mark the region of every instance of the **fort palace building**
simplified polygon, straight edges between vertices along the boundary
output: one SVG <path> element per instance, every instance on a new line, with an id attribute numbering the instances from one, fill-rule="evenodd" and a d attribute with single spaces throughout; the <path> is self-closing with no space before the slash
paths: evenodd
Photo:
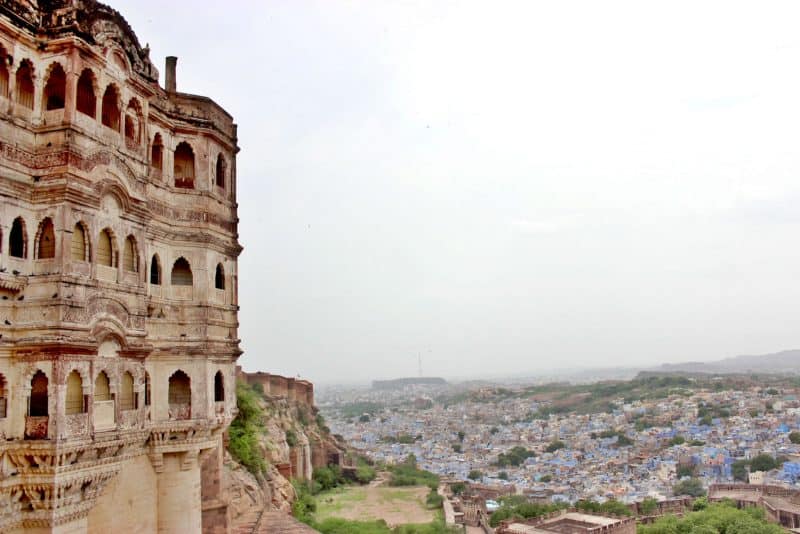
<path id="1" fill-rule="evenodd" d="M 235 415 L 235 362 L 240 353 L 237 329 L 237 258 L 241 250 L 237 237 L 236 172 L 237 134 L 233 118 L 209 98 L 176 91 L 176 58 L 167 58 L 164 89 L 158 85 L 158 72 L 127 22 L 115 10 L 91 0 L 0 0 L 0 479 L 0 532 L 228 532 L 230 528 L 220 482 L 224 432 Z"/>

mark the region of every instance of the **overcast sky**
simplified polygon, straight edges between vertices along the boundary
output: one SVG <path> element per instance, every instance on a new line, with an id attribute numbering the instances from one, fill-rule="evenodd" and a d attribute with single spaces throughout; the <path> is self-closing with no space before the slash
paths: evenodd
<path id="1" fill-rule="evenodd" d="M 425 374 L 452 377 L 517 374 L 558 367 L 629 365 L 711 359 L 800 347 L 800 39 L 798 2 L 747 2 L 451 1 L 422 0 L 195 2 L 127 0 L 112 2 L 129 21 L 163 75 L 163 56 L 178 55 L 178 90 L 210 96 L 232 113 L 239 126 L 238 186 L 243 252 L 239 262 L 243 367 L 327 381 L 415 376 L 420 352 Z"/>

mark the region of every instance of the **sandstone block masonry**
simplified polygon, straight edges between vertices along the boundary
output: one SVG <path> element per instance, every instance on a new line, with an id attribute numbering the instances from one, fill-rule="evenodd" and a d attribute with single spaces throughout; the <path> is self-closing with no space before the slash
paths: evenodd
<path id="1" fill-rule="evenodd" d="M 240 353 L 237 326 L 237 259 L 241 251 L 237 236 L 236 174 L 237 130 L 231 116 L 209 98 L 176 91 L 175 57 L 167 59 L 166 88 L 159 87 L 157 70 L 122 15 L 95 0 L 22 1 L 0 1 L 0 478 L 0 532 L 228 532 L 228 510 L 220 479 L 223 434 L 235 414 L 235 362 Z"/>

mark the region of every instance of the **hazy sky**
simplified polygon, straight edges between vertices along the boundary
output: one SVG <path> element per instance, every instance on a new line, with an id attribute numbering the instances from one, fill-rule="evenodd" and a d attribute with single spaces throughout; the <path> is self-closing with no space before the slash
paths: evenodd
<path id="1" fill-rule="evenodd" d="M 129 0 L 112 2 L 130 22 L 163 75 L 163 56 L 178 55 L 178 90 L 210 96 L 232 113 L 239 125 L 238 185 L 243 253 L 239 262 L 243 367 L 300 376 L 320 382 L 415 375 L 421 352 L 425 374 L 451 376 L 522 373 L 556 367 L 630 365 L 714 358 L 800 347 L 800 39 L 798 2 L 496 1 L 302 1 L 202 2 Z"/>

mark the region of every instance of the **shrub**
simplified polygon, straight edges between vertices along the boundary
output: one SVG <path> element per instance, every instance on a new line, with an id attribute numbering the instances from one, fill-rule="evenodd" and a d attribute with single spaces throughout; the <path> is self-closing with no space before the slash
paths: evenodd
<path id="1" fill-rule="evenodd" d="M 267 464 L 263 456 L 258 439 L 259 435 L 264 432 L 263 419 L 263 412 L 259 404 L 256 392 L 250 387 L 240 382 L 236 389 L 238 413 L 229 428 L 229 450 L 232 456 L 252 473 L 257 474 L 266 472 Z"/>
<path id="2" fill-rule="evenodd" d="M 646 515 L 652 515 L 656 511 L 658 507 L 658 503 L 655 499 L 651 498 L 645 498 L 641 503 L 639 507 L 641 514 Z"/>
<path id="3" fill-rule="evenodd" d="M 289 447 L 293 447 L 297 445 L 298 441 L 297 442 L 297 437 L 293 429 L 289 429 L 285 431 L 285 438 L 286 442 Z"/>
<path id="4" fill-rule="evenodd" d="M 426 504 L 428 508 L 433 509 L 441 508 L 443 503 L 443 497 L 438 494 L 436 490 L 431 489 L 426 498 Z"/>
<path id="5" fill-rule="evenodd" d="M 792 431 L 788 436 L 791 443 L 796 444 L 800 444 L 800 432 L 796 431 Z"/>
<path id="6" fill-rule="evenodd" d="M 355 476 L 357 481 L 362 484 L 366 484 L 370 482 L 376 478 L 376 470 L 372 467 L 368 465 L 358 465 L 356 469 L 356 474 Z"/>
<path id="7" fill-rule="evenodd" d="M 468 475 L 469 480 L 478 480 L 482 478 L 483 477 L 483 473 L 479 470 L 471 470 Z"/>
<path id="8" fill-rule="evenodd" d="M 677 496 L 686 495 L 694 497 L 701 497 L 706 495 L 706 490 L 704 489 L 702 481 L 696 478 L 692 478 L 678 483 L 673 486 L 673 493 Z"/>

